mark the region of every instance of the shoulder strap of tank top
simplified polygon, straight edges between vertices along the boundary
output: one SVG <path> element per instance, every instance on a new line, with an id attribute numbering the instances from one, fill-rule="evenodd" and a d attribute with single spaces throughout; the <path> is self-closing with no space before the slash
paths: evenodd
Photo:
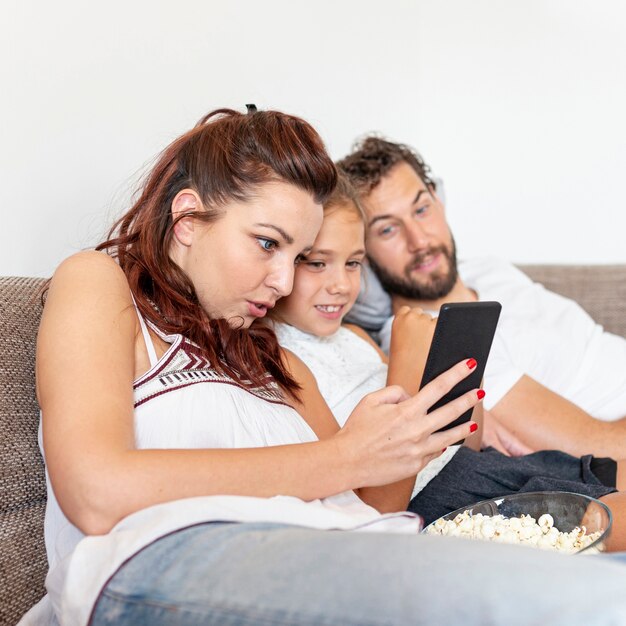
<path id="1" fill-rule="evenodd" d="M 140 324 L 144 340 L 148 354 L 151 367 L 154 367 L 158 361 L 158 360 L 152 339 L 150 336 L 146 323 L 138 307 L 134 297 L 131 292 L 131 296 Z"/>

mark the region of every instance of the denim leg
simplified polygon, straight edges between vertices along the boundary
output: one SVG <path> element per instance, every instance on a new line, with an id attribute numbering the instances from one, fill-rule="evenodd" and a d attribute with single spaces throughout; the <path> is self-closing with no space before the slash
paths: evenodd
<path id="1" fill-rule="evenodd" d="M 91 625 L 176 626 L 200 625 L 241 626 L 370 626 L 456 624 L 483 626 L 491 624 L 626 624 L 626 566 L 601 556 L 569 556 L 523 547 L 432 536 L 318 531 L 298 527 L 261 523 L 205 524 L 176 532 L 145 548 L 124 565 L 106 586 L 95 608 Z"/>

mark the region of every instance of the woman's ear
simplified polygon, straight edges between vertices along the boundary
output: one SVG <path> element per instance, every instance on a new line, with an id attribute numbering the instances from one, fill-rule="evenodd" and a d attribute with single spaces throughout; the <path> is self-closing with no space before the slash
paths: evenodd
<path id="1" fill-rule="evenodd" d="M 201 202 L 197 193 L 190 189 L 184 189 L 177 194 L 172 202 L 171 210 L 174 223 L 173 229 L 176 240 L 181 244 L 185 246 L 191 245 L 193 239 L 195 220 L 191 216 L 184 217 L 180 217 L 201 210 Z"/>

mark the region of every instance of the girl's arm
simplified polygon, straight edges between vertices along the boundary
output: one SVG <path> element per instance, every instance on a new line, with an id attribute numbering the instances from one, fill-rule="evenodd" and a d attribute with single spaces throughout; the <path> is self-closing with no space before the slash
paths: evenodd
<path id="1" fill-rule="evenodd" d="M 298 399 L 292 397 L 292 406 L 299 412 L 315 433 L 319 439 L 325 439 L 339 432 L 340 428 L 331 410 L 328 406 L 321 393 L 314 375 L 302 360 L 290 351 L 283 348 L 283 355 L 287 366 L 291 374 L 301 387 Z M 406 510 L 415 478 L 394 484 L 377 487 L 365 487 L 355 490 L 359 497 L 382 513 Z"/>
<path id="2" fill-rule="evenodd" d="M 177 449 L 141 450 L 135 449 L 132 384 L 135 377 L 146 370 L 137 364 L 135 356 L 145 349 L 126 278 L 115 262 L 103 253 L 79 253 L 61 265 L 51 283 L 39 333 L 37 349 L 37 390 L 43 417 L 43 434 L 49 475 L 59 503 L 67 517 L 86 534 L 106 533 L 125 516 L 149 506 L 186 497 L 216 494 L 260 496 L 291 495 L 310 500 L 369 485 L 385 484 L 415 472 L 421 461 L 446 439 L 432 432 L 455 417 L 449 413 L 430 417 L 418 429 L 412 416 L 424 410 L 396 387 L 373 394 L 350 416 L 350 426 L 318 442 L 263 448 L 229 450 Z M 461 368 L 453 368 L 439 381 L 446 387 L 462 377 Z M 464 428 L 447 436 L 449 443 L 467 434 Z"/>

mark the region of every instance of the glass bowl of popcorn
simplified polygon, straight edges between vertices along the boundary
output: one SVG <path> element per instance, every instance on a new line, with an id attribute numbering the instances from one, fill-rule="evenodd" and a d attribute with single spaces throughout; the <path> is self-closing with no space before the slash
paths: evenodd
<path id="1" fill-rule="evenodd" d="M 592 554 L 604 551 L 606 541 L 611 530 L 612 516 L 608 507 L 599 500 L 583 495 L 566 492 L 529 492 L 514 494 L 480 502 L 454 511 L 434 521 L 423 530 L 426 534 L 452 536 L 531 546 L 570 554 L 579 553 Z"/>

